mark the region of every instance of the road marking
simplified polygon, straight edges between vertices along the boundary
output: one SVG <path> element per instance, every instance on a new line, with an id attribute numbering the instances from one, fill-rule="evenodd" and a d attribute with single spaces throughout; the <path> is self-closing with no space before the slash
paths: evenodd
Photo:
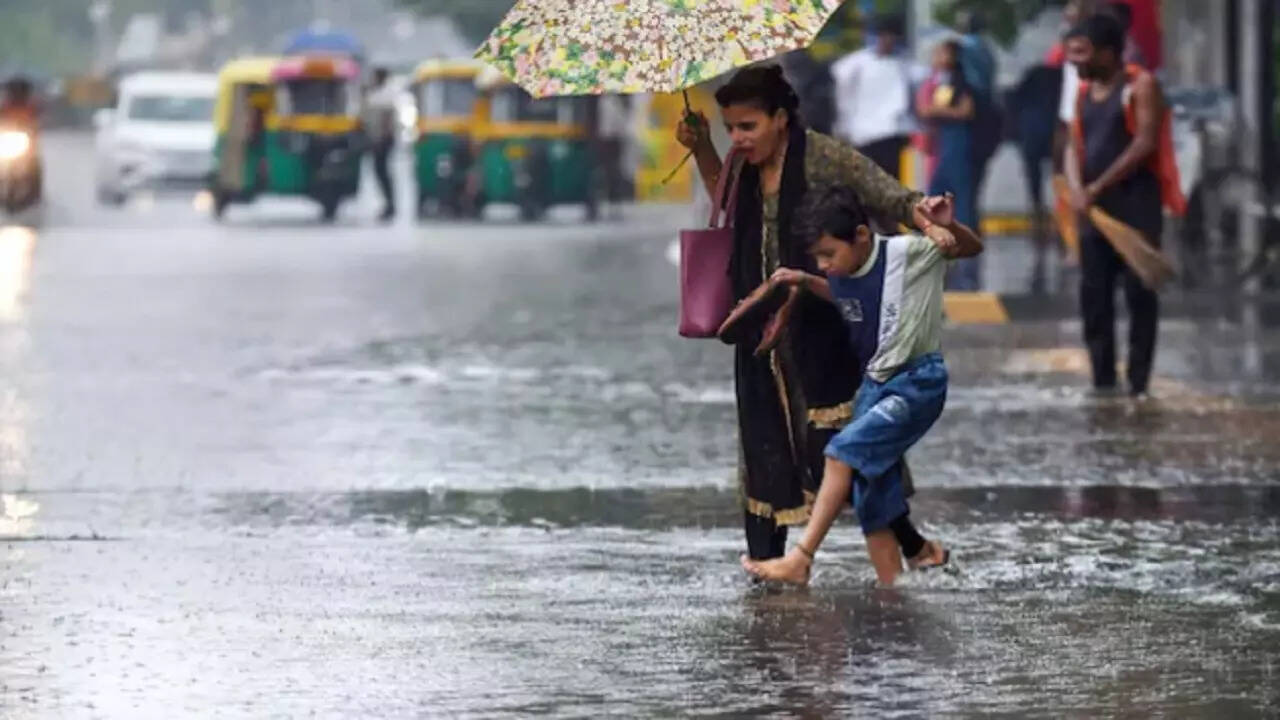
<path id="1" fill-rule="evenodd" d="M 953 324 L 972 325 L 992 325 L 1009 324 L 1010 317 L 998 294 L 988 292 L 946 292 L 943 297 L 944 313 L 948 321 Z"/>

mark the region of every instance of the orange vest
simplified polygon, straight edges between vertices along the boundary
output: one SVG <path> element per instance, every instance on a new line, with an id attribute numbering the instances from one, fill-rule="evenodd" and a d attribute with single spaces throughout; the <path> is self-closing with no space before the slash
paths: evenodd
<path id="1" fill-rule="evenodd" d="M 1179 217 L 1186 214 L 1187 202 L 1182 192 L 1173 141 L 1171 111 L 1167 107 L 1163 110 L 1157 137 L 1156 147 L 1148 162 L 1148 167 L 1156 176 L 1160 186 L 1162 203 L 1170 212 Z M 1134 106 L 1132 88 L 1133 83 L 1148 72 L 1139 65 L 1129 63 L 1125 68 L 1126 80 L 1123 101 L 1126 126 L 1131 135 L 1136 133 L 1136 111 Z M 1089 91 L 1089 83 L 1081 80 L 1078 91 L 1075 116 L 1072 122 L 1071 131 L 1078 162 L 1084 163 L 1084 142 L 1082 120 L 1083 104 Z"/>

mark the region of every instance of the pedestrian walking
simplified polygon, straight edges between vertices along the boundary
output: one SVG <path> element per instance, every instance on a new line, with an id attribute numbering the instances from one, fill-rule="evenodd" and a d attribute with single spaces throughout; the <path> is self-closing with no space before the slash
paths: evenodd
<path id="1" fill-rule="evenodd" d="M 975 207 L 981 197 L 989 165 L 1004 138 L 1003 115 L 998 101 L 997 92 L 998 62 L 991 42 L 985 37 L 986 27 L 985 16 L 980 10 L 963 12 L 960 19 L 960 49 L 959 66 L 973 95 L 975 104 L 972 160 L 974 164 L 974 189 Z M 972 228 L 979 229 L 976 216 Z"/>
<path id="2" fill-rule="evenodd" d="M 935 48 L 932 74 L 921 87 L 917 99 L 917 114 L 927 124 L 930 174 L 929 191 L 930 195 L 953 194 L 957 220 L 968 227 L 976 227 L 978 219 L 976 170 L 973 126 L 976 108 L 975 96 L 961 67 L 961 46 L 958 40 L 947 40 Z M 980 268 L 976 258 L 958 262 L 948 276 L 948 286 L 955 290 L 977 290 L 980 286 Z"/>
<path id="3" fill-rule="evenodd" d="M 1166 109 L 1158 80 L 1138 65 L 1124 65 L 1125 31 L 1120 22 L 1110 14 L 1094 14 L 1068 33 L 1067 58 L 1077 66 L 1081 79 L 1065 166 L 1073 204 L 1079 215 L 1082 268 L 1080 297 L 1084 336 L 1091 360 L 1094 388 L 1107 393 L 1117 386 L 1114 298 L 1117 280 L 1122 281 L 1130 316 L 1128 367 L 1129 392 L 1137 397 L 1147 393 L 1158 332 L 1159 298 L 1126 263 L 1084 211 L 1094 205 L 1139 232 L 1152 245 L 1158 247 L 1163 226 L 1162 204 L 1179 210 L 1179 194 Z"/>
<path id="4" fill-rule="evenodd" d="M 749 556 L 757 560 L 783 556 L 789 526 L 806 522 L 823 470 L 822 447 L 849 421 L 858 379 L 831 369 L 856 367 L 857 357 L 835 307 L 814 298 L 804 298 L 794 307 L 785 340 L 762 357 L 755 354 L 761 334 L 735 347 L 735 378 L 739 439 L 739 476 L 745 502 L 744 522 Z M 817 269 L 804 249 L 815 220 L 806 200 L 837 186 L 850 188 L 870 210 L 910 225 L 921 194 L 906 189 L 862 154 L 833 138 L 807 129 L 798 112 L 798 97 L 778 66 L 755 66 L 740 71 L 715 94 L 737 155 L 745 158 L 739 179 L 734 220 L 735 247 L 729 268 L 735 297 L 742 301 L 780 267 Z M 725 166 L 710 139 L 708 119 L 699 113 L 676 128 L 679 141 L 694 152 L 701 178 L 713 198 L 718 175 L 735 169 Z"/>
<path id="5" fill-rule="evenodd" d="M 601 198 L 610 206 L 613 219 L 621 219 L 621 204 L 624 198 L 626 158 L 629 141 L 633 133 L 629 97 L 617 95 L 603 95 L 598 98 L 597 127 L 599 149 L 597 158 L 601 182 Z"/>
<path id="6" fill-rule="evenodd" d="M 371 89 L 366 100 L 366 126 L 370 143 L 374 173 L 384 200 L 384 206 L 379 218 L 383 223 L 392 220 L 396 213 L 395 190 L 390 167 L 390 158 L 395 146 L 397 118 L 395 93 L 388 83 L 389 73 L 386 68 L 380 67 L 374 70 Z"/>
<path id="7" fill-rule="evenodd" d="M 912 113 L 910 63 L 902 52 L 903 20 L 896 16 L 884 16 L 873 24 L 876 39 L 873 45 L 850 54 L 833 64 L 831 72 L 836 87 L 837 136 L 850 143 L 894 178 L 901 179 L 901 155 L 916 127 Z"/>
<path id="8" fill-rule="evenodd" d="M 938 541 L 926 541 L 910 524 L 906 493 L 898 477 L 890 471 L 936 422 L 945 404 L 949 377 L 941 351 L 942 300 L 946 261 L 979 255 L 983 244 L 973 230 L 957 222 L 949 209 L 940 216 L 929 211 L 947 204 L 936 197 L 916 204 L 916 225 L 929 234 L 886 237 L 873 234 L 867 214 L 854 193 L 838 187 L 825 195 L 817 236 L 809 250 L 821 275 L 794 268 L 778 269 L 772 279 L 837 308 L 859 352 L 868 356 L 851 423 L 834 436 L 825 448 L 824 474 L 811 518 L 800 541 L 782 558 L 761 562 L 743 556 L 743 567 L 758 578 L 806 584 L 816 552 L 850 496 L 867 542 L 868 553 L 881 585 L 891 585 L 901 572 L 903 554 L 915 569 L 946 565 L 950 555 Z M 831 367 L 831 374 L 849 374 L 855 366 Z M 909 544 L 898 540 L 904 529 L 915 536 Z"/>

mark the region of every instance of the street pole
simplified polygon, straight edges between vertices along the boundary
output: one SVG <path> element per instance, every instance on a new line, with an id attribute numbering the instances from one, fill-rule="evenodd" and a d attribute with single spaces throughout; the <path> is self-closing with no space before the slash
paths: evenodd
<path id="1" fill-rule="evenodd" d="M 1238 16 L 1239 44 L 1237 50 L 1239 73 L 1239 87 L 1241 131 L 1240 135 L 1239 158 L 1240 166 L 1253 173 L 1261 172 L 1263 163 L 1259 163 L 1262 125 L 1269 121 L 1270 108 L 1263 108 L 1262 73 L 1260 59 L 1264 57 L 1263 32 L 1259 22 L 1263 15 L 1262 3 L 1272 0 L 1240 0 Z M 1256 210 L 1264 198 L 1241 198 L 1239 229 L 1240 270 L 1244 270 L 1256 257 L 1261 247 L 1263 223 Z M 1247 294 L 1254 294 L 1261 287 L 1256 277 L 1246 281 L 1242 290 Z"/>
<path id="2" fill-rule="evenodd" d="M 111 67 L 111 36 L 109 23 L 112 12 L 112 3 L 108 0 L 95 0 L 88 6 L 88 15 L 94 29 L 94 49 L 93 70 L 95 75 L 105 76 Z"/>

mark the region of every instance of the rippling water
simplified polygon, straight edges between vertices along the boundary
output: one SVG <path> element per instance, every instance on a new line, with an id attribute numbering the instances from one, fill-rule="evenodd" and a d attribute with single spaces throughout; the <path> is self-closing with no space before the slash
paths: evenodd
<path id="1" fill-rule="evenodd" d="M 25 306 L 0 324 L 0 535 L 0 717 L 571 717 L 613 715 L 627 717 L 1276 717 L 1280 709 L 1280 410 L 1278 338 L 1221 323 L 1168 322 L 1163 335 L 1154 402 L 1096 399 L 1084 392 L 1084 359 L 1071 323 L 1043 322 L 948 332 L 953 388 L 943 421 L 912 454 L 919 492 L 912 512 L 925 531 L 955 548 L 960 574 L 909 575 L 897 590 L 875 590 L 855 523 L 843 518 L 824 550 L 809 590 L 752 586 L 736 565 L 742 542 L 733 478 L 733 396 L 726 348 L 673 336 L 675 277 L 657 233 L 601 238 L 581 228 L 368 230 L 353 222 L 321 235 L 244 220 L 174 232 L 137 221 L 110 233 L 68 229 L 40 235 Z"/>

